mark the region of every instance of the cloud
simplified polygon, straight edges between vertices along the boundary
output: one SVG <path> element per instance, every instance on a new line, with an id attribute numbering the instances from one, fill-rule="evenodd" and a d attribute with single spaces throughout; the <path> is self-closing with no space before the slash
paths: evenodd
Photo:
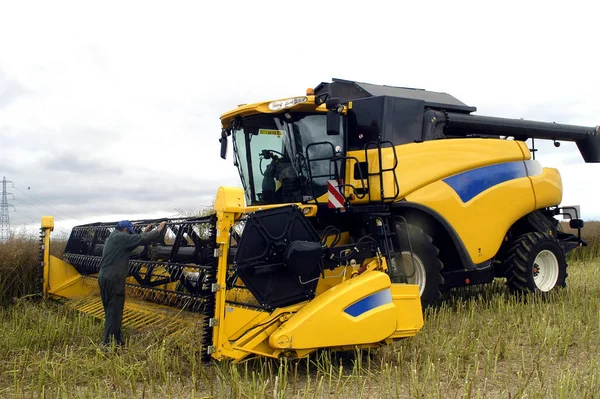
<path id="1" fill-rule="evenodd" d="M 77 153 L 62 153 L 60 154 L 54 154 L 46 159 L 41 161 L 41 168 L 50 171 L 68 172 L 74 174 L 83 175 L 83 179 L 87 176 L 89 178 L 97 174 L 109 174 L 114 176 L 123 174 L 123 169 L 109 163 L 113 161 L 113 159 L 108 159 L 103 162 L 99 160 L 84 158 L 84 155 Z"/>
<path id="2" fill-rule="evenodd" d="M 24 95 L 29 93 L 26 87 L 20 83 L 16 80 L 8 78 L 4 72 L 0 69 L 0 109 L 5 108 L 12 104 L 20 97 Z"/>
<path id="3" fill-rule="evenodd" d="M 65 226 L 83 220 L 111 220 L 116 216 L 171 214 L 174 209 L 194 209 L 210 203 L 220 185 L 239 186 L 239 178 L 231 159 L 219 159 L 220 115 L 238 105 L 303 94 L 305 89 L 336 77 L 375 83 L 447 92 L 478 109 L 478 114 L 588 125 L 598 124 L 600 82 L 595 62 L 572 62 L 589 59 L 597 45 L 597 13 L 581 13 L 577 2 L 537 5 L 517 1 L 518 14 L 510 4 L 454 3 L 348 2 L 342 7 L 334 2 L 284 3 L 268 1 L 257 4 L 242 1 L 182 2 L 163 7 L 146 4 L 106 2 L 102 6 L 57 2 L 36 4 L 36 13 L 23 1 L 4 6 L 0 21 L 0 172 L 15 183 L 15 194 L 40 210 L 14 201 L 18 209 L 38 218 L 43 213 L 54 213 Z M 590 187 L 586 177 L 598 172 L 595 165 L 583 164 L 575 147 L 566 145 L 557 149 L 549 145 L 537 154 L 544 164 L 564 170 L 565 199 L 586 201 L 585 212 L 600 215 L 600 206 L 594 200 L 600 193 L 600 188 Z"/>

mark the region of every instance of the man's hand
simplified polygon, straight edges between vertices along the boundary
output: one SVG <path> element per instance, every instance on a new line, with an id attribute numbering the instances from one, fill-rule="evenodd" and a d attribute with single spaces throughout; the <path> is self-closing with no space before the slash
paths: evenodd
<path id="1" fill-rule="evenodd" d="M 166 221 L 164 221 L 160 223 L 158 227 L 158 231 L 161 232 L 164 228 L 166 224 Z"/>
<path id="2" fill-rule="evenodd" d="M 147 232 L 151 231 L 154 227 L 154 224 L 152 223 L 148 225 L 147 225 L 143 231 L 143 232 Z"/>

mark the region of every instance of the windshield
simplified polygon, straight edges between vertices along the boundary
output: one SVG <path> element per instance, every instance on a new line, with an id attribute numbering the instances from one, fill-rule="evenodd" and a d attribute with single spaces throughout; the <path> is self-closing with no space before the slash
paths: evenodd
<path id="1" fill-rule="evenodd" d="M 344 135 L 334 136 L 326 136 L 326 114 L 287 113 L 275 115 L 262 114 L 239 119 L 232 131 L 238 167 L 245 191 L 246 198 L 249 204 L 268 204 L 298 202 L 306 202 L 327 192 L 327 180 L 339 177 L 332 160 L 337 152 L 341 152 Z M 309 176 L 313 177 L 311 186 Z"/>

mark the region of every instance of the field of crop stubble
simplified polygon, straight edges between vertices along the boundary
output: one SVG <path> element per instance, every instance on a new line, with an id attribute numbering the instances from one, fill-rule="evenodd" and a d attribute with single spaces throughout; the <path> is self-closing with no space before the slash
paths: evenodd
<path id="1" fill-rule="evenodd" d="M 389 347 L 367 353 L 343 356 L 323 352 L 301 361 L 253 360 L 239 365 L 223 362 L 208 366 L 201 363 L 197 339 L 193 331 L 185 331 L 176 337 L 167 338 L 162 331 L 151 330 L 127 331 L 128 345 L 121 353 L 100 351 L 98 345 L 102 332 L 102 322 L 52 302 L 43 303 L 26 296 L 35 290 L 34 282 L 39 248 L 37 238 L 19 237 L 0 246 L 0 397 L 31 398 L 132 398 L 222 398 L 450 398 L 475 397 L 580 398 L 600 396 L 600 222 L 587 222 L 583 235 L 591 245 L 570 258 L 566 289 L 544 302 L 532 297 L 519 299 L 509 294 L 500 280 L 490 285 L 457 290 L 448 295 L 440 307 L 425 314 L 425 327 L 418 335 Z M 64 243 L 54 240 L 53 253 L 59 256 Z"/>

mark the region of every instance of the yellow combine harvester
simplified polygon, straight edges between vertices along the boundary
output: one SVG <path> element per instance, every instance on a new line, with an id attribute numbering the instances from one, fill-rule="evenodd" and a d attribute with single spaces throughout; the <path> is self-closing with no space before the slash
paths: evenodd
<path id="1" fill-rule="evenodd" d="M 436 304 L 443 291 L 454 287 L 491 282 L 495 277 L 504 277 L 512 290 L 546 293 L 564 285 L 568 273 L 564 254 L 585 243 L 580 238 L 581 221 L 578 207 L 561 208 L 562 182 L 558 169 L 542 167 L 526 144 L 527 139 L 553 140 L 557 147 L 562 140 L 575 142 L 585 162 L 600 162 L 600 128 L 472 115 L 476 109 L 444 93 L 335 79 L 306 91 L 306 95 L 242 105 L 222 116 L 221 155 L 225 159 L 229 137 L 233 140 L 234 158 L 245 192 L 245 199 L 251 210 L 291 203 L 316 205 L 318 212 L 310 221 L 322 232 L 331 224 L 349 242 L 355 242 L 368 235 L 375 237 L 389 266 L 393 283 L 418 284 L 423 305 Z M 557 215 L 572 219 L 570 225 L 579 230 L 577 236 L 560 231 Z M 370 219 L 376 215 L 383 223 L 375 227 Z"/>
<path id="2" fill-rule="evenodd" d="M 438 301 L 442 291 L 455 287 L 489 282 L 503 276 L 512 290 L 546 293 L 564 285 L 567 277 L 565 254 L 584 243 L 578 236 L 561 232 L 556 215 L 569 215 L 573 229 L 583 227 L 578 210 L 561 208 L 562 184 L 558 170 L 541 167 L 526 144 L 528 138 L 575 141 L 586 163 L 600 161 L 600 130 L 593 128 L 471 115 L 474 109 L 447 94 L 334 79 L 307 91 L 306 95 L 244 105 L 222 115 L 221 156 L 225 159 L 230 138 L 243 189 L 219 187 L 213 216 L 169 220 L 160 242 L 139 248 L 130 261 L 126 318 L 132 326 L 177 319 L 177 325 L 202 322 L 202 347 L 205 358 L 241 360 L 249 356 L 302 357 L 322 347 L 340 350 L 381 346 L 417 334 L 423 325 L 422 309 Z M 46 297 L 68 298 L 81 310 L 102 316 L 96 280 L 103 243 L 117 222 L 75 226 L 61 260 L 47 255 L 52 218 L 43 220 L 44 258 L 43 291 Z M 141 230 L 149 221 L 135 221 L 136 229 Z"/>

